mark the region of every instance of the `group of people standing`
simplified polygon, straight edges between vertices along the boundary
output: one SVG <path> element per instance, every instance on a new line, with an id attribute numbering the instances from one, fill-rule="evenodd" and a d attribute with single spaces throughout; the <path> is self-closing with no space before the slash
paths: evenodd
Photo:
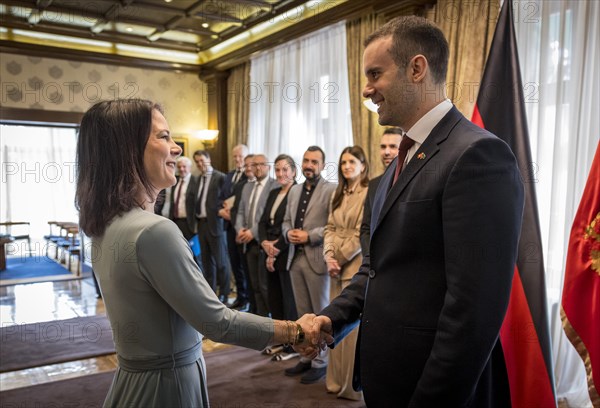
<path id="1" fill-rule="evenodd" d="M 499 334 L 509 302 L 522 220 L 524 193 L 515 157 L 505 142 L 467 120 L 445 96 L 449 46 L 440 29 L 422 17 L 396 17 L 366 38 L 363 65 L 367 81 L 362 95 L 377 105 L 380 125 L 400 127 L 401 132 L 381 136 L 382 159 L 388 167 L 382 176 L 369 181 L 366 157 L 359 146 L 344 148 L 339 159 L 337 186 L 321 176 L 326 158 L 322 149 L 313 145 L 305 151 L 300 165 L 305 181 L 296 185 L 295 163 L 285 154 L 274 159 L 276 180 L 271 178 L 271 161 L 263 154 L 248 155 L 242 145 L 234 148 L 235 170 L 226 175 L 212 168 L 209 153 L 201 150 L 192 155 L 199 174 L 191 177 L 191 162 L 179 157 L 182 149 L 174 142 L 160 106 L 150 101 L 122 99 L 96 103 L 83 116 L 77 147 L 78 169 L 76 199 L 82 231 L 92 238 L 92 261 L 113 331 L 119 365 L 104 406 L 209 406 L 201 337 L 261 350 L 270 345 L 290 345 L 303 356 L 285 375 L 301 376 L 301 383 L 313 383 L 326 376 L 327 390 L 343 398 L 361 399 L 371 407 L 508 407 L 512 402 Z M 165 192 L 172 222 L 154 213 L 159 191 Z M 235 274 L 238 299 L 229 307 L 229 257 Z M 186 237 L 197 233 L 201 248 L 200 260 L 195 259 Z M 122 327 L 136 329 L 124 337 Z"/>
<path id="2" fill-rule="evenodd" d="M 364 151 L 360 146 L 345 147 L 339 156 L 337 184 L 329 182 L 321 173 L 325 165 L 326 154 L 319 146 L 309 146 L 303 156 L 302 163 L 296 164 L 290 155 L 280 154 L 272 162 L 263 154 L 250 154 L 246 145 L 240 144 L 231 149 L 235 168 L 226 174 L 213 169 L 207 151 L 196 151 L 193 156 L 198 172 L 198 176 L 191 176 L 192 161 L 186 157 L 177 158 L 178 183 L 164 192 L 164 198 L 156 211 L 174 221 L 188 240 L 197 232 L 202 252 L 198 261 L 208 282 L 223 303 L 231 308 L 277 319 L 295 320 L 306 313 L 317 313 L 328 305 L 350 282 L 362 263 L 362 253 L 368 251 L 370 208 L 367 198 L 368 192 L 376 189 L 379 177 L 369 181 L 369 164 Z M 287 376 L 301 375 L 300 383 L 311 384 L 326 376 L 327 390 L 347 399 L 360 400 L 363 394 L 352 389 L 352 376 L 357 333 L 356 329 L 335 350 L 324 350 L 313 360 L 302 357 L 297 365 L 284 371 Z M 397 155 L 402 135 L 401 128 L 391 127 L 381 137 L 381 160 L 386 167 Z M 278 346 L 266 350 L 268 354 L 281 351 L 273 360 L 286 359 L 298 355 L 291 347 Z M 229 302 L 229 270 L 233 273 L 236 290 L 236 301 Z M 208 227 L 208 218 L 215 224 L 220 223 L 221 229 Z M 297 184 L 299 167 L 305 182 Z"/>

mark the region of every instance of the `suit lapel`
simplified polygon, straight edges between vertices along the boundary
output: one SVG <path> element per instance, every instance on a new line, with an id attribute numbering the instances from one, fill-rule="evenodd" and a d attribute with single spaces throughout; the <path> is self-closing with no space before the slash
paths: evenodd
<path id="1" fill-rule="evenodd" d="M 298 185 L 299 187 L 295 189 L 296 191 L 294 192 L 295 196 L 290 196 L 290 210 L 292 228 L 295 228 L 295 221 L 296 215 L 298 210 L 299 202 L 301 198 L 303 190 L 303 185 Z M 294 189 L 294 187 L 291 188 Z"/>
<path id="2" fill-rule="evenodd" d="M 433 129 L 427 138 L 402 171 L 395 185 L 389 190 L 398 160 L 396 158 L 391 166 L 387 170 L 381 180 L 376 194 L 372 212 L 373 216 L 371 224 L 371 235 L 374 232 L 408 185 L 413 179 L 440 150 L 443 143 L 448 137 L 450 132 L 458 122 L 462 116 L 454 106 Z"/>
<path id="3" fill-rule="evenodd" d="M 264 210 L 266 202 L 270 192 L 272 189 L 272 187 L 274 180 L 268 177 L 265 183 L 257 202 L 257 205 L 263 210 Z"/>
<path id="4" fill-rule="evenodd" d="M 306 209 L 305 220 L 308 215 L 315 202 L 318 201 L 320 202 L 320 200 L 316 200 L 321 191 L 321 188 L 322 184 L 326 182 L 323 178 L 317 184 L 315 188 L 311 198 Z"/>

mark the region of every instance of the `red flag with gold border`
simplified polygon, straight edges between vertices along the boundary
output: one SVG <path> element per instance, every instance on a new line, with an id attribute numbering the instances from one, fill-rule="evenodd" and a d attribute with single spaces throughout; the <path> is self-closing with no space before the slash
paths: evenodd
<path id="1" fill-rule="evenodd" d="M 600 398 L 598 390 L 600 383 L 600 144 L 599 142 L 586 185 L 572 227 L 569 241 L 561 307 L 561 316 L 563 327 L 567 336 L 576 349 L 583 361 L 586 369 L 589 395 L 594 407 L 600 407 Z"/>

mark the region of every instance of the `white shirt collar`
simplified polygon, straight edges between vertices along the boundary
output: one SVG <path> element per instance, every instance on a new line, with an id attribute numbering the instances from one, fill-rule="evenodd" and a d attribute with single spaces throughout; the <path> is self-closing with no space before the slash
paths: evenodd
<path id="1" fill-rule="evenodd" d="M 426 139 L 433 129 L 450 110 L 452 109 L 453 105 L 449 99 L 445 99 L 428 112 L 415 123 L 406 133 L 407 135 L 419 145 L 423 144 Z"/>

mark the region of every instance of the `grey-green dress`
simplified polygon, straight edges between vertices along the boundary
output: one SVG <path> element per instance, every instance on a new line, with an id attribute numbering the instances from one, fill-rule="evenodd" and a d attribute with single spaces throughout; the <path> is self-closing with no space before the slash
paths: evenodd
<path id="1" fill-rule="evenodd" d="M 101 238 L 92 240 L 92 265 L 100 284 L 108 316 L 112 327 L 119 365 L 105 402 L 104 407 L 207 407 L 209 403 L 206 385 L 206 372 L 201 350 L 201 340 L 203 335 L 215 341 L 239 345 L 259 350 L 265 347 L 273 336 L 273 320 L 227 309 L 217 298 L 205 280 L 194 259 L 188 244 L 179 229 L 172 221 L 140 209 L 135 209 L 114 219 Z"/>

